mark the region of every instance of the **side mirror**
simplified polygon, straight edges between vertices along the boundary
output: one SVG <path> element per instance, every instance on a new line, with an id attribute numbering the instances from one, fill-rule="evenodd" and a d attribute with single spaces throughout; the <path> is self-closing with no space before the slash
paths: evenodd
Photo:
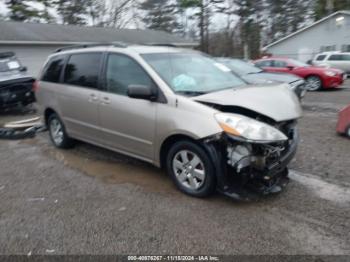
<path id="1" fill-rule="evenodd" d="M 22 72 L 26 72 L 27 71 L 27 67 L 24 66 L 20 68 L 21 73 Z"/>
<path id="2" fill-rule="evenodd" d="M 292 70 L 296 67 L 293 66 L 287 66 L 287 69 Z"/>
<path id="3" fill-rule="evenodd" d="M 128 87 L 127 94 L 129 97 L 137 99 L 143 99 L 153 101 L 157 98 L 157 95 L 155 91 L 152 87 L 144 85 L 129 85 Z"/>

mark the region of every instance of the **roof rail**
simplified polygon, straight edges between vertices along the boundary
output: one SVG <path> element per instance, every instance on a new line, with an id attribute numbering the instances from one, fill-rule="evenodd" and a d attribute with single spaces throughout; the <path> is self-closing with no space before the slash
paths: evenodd
<path id="1" fill-rule="evenodd" d="M 63 47 L 56 50 L 55 49 L 55 53 L 61 52 L 64 51 L 76 49 L 87 48 L 103 46 L 111 46 L 123 48 L 126 48 L 128 45 L 124 43 L 120 42 L 110 42 L 105 43 L 94 43 L 80 44 Z"/>
<path id="2" fill-rule="evenodd" d="M 146 43 L 142 45 L 151 46 L 158 46 L 162 47 L 160 46 L 169 47 L 178 47 L 177 45 L 170 43 Z"/>

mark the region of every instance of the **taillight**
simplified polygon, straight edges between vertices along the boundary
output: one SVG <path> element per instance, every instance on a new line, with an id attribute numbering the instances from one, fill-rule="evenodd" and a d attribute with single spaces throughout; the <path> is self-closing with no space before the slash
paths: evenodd
<path id="1" fill-rule="evenodd" d="M 36 79 L 33 83 L 32 91 L 33 90 L 35 92 L 37 92 L 39 88 L 39 81 L 37 80 Z"/>

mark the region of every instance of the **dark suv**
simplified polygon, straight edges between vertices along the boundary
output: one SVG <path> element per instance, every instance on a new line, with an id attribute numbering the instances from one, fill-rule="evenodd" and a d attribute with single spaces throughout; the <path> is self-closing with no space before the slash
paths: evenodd
<path id="1" fill-rule="evenodd" d="M 35 99 L 33 91 L 33 83 L 35 79 L 27 74 L 27 68 L 21 65 L 20 61 L 16 58 L 15 53 L 11 52 L 4 52 L 0 54 L 0 109 L 7 108 L 11 106 L 22 105 L 24 106 L 33 103 Z"/>

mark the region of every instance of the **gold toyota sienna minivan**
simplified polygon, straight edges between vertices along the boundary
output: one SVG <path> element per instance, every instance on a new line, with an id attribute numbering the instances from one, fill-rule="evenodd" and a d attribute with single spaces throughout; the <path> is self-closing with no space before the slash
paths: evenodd
<path id="1" fill-rule="evenodd" d="M 196 51 L 165 46 L 136 46 L 113 43 L 75 46 L 59 49 L 48 58 L 35 85 L 37 99 L 54 145 L 59 148 L 70 148 L 75 140 L 83 141 L 131 156 L 164 168 L 173 180 L 179 190 L 193 196 L 204 197 L 216 190 L 236 199 L 247 200 L 257 196 L 281 192 L 288 182 L 288 171 L 287 166 L 295 154 L 298 142 L 298 136 L 296 124 L 302 113 L 298 99 L 286 84 L 264 85 L 249 85 L 230 72 L 228 68 L 206 55 Z"/>

